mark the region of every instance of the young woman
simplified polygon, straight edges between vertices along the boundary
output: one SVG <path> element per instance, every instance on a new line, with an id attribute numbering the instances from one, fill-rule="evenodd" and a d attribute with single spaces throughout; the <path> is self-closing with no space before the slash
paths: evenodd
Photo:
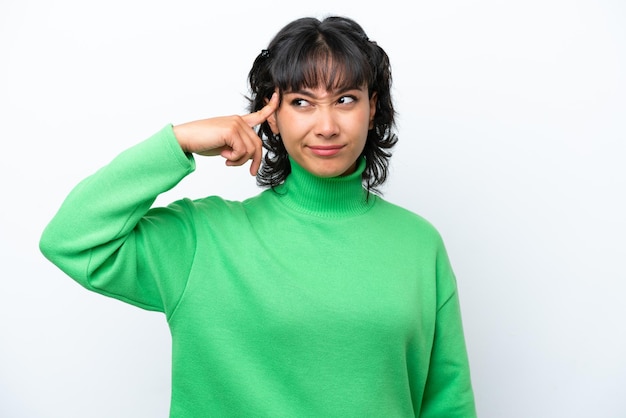
<path id="1" fill-rule="evenodd" d="M 455 279 L 439 234 L 429 223 L 417 215 L 388 202 L 374 192 L 385 181 L 390 150 L 395 143 L 390 67 L 386 53 L 368 38 L 356 21 L 334 16 L 323 20 L 302 18 L 286 25 L 256 59 L 249 74 L 251 113 L 241 116 L 217 117 L 168 127 L 123 153 L 73 189 L 44 232 L 40 244 L 43 254 L 86 288 L 143 308 L 165 313 L 173 340 L 171 417 L 474 417 L 475 409 Z M 150 207 L 156 198 L 194 170 L 194 155 L 222 155 L 228 165 L 239 166 L 251 160 L 250 171 L 267 190 L 241 203 L 213 196 L 195 200 L 182 200 L 165 207 Z"/>

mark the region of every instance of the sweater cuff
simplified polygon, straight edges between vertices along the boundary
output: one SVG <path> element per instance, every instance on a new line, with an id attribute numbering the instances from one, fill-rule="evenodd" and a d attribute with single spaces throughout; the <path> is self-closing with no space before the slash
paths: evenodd
<path id="1" fill-rule="evenodd" d="M 176 138 L 174 133 L 172 124 L 168 124 L 159 132 L 155 135 L 163 139 L 167 145 L 170 150 L 172 154 L 179 162 L 181 166 L 191 172 L 195 170 L 196 166 L 195 160 L 193 154 L 184 152 L 180 146 Z"/>

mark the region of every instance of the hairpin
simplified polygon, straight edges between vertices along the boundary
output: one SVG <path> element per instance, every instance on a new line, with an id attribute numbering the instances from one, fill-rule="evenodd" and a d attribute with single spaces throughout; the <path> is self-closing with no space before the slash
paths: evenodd
<path id="1" fill-rule="evenodd" d="M 261 57 L 265 59 L 270 57 L 270 51 L 267 49 L 263 49 L 261 52 Z"/>

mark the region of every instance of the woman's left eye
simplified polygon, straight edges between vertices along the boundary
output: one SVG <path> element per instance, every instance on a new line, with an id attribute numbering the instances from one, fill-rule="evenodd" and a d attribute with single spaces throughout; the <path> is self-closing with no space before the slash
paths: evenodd
<path id="1" fill-rule="evenodd" d="M 341 104 L 348 104 L 352 103 L 356 101 L 356 98 L 353 96 L 343 96 L 339 98 L 338 103 Z"/>

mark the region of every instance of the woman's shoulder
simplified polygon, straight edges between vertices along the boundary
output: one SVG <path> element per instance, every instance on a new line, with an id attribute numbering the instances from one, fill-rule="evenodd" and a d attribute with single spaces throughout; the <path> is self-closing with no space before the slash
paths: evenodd
<path id="1" fill-rule="evenodd" d="M 170 211 L 178 212 L 192 216 L 204 216 L 208 214 L 212 216 L 228 213 L 231 216 L 244 210 L 244 202 L 236 200 L 230 200 L 218 195 L 212 195 L 198 198 L 191 198 L 187 197 L 176 200 L 167 205 L 167 207 L 162 209 Z"/>
<path id="2" fill-rule="evenodd" d="M 380 218 L 381 222 L 387 222 L 399 228 L 403 228 L 407 231 L 419 232 L 421 236 L 425 234 L 436 240 L 442 240 L 438 230 L 431 221 L 422 215 L 404 206 L 389 201 L 380 196 L 376 196 L 376 201 L 374 207 L 373 215 Z"/>

